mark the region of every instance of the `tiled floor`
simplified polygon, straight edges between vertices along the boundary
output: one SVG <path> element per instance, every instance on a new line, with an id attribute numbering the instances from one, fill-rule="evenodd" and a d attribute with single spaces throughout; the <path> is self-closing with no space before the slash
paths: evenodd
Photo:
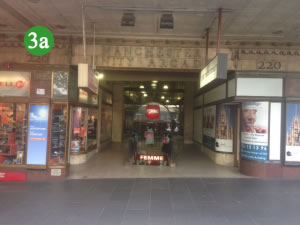
<path id="1" fill-rule="evenodd" d="M 0 225 L 300 225 L 299 207 L 300 203 L 300 180 L 270 180 L 239 178 L 161 178 L 159 179 L 125 179 L 69 180 L 58 182 L 12 183 L 0 183 Z"/>
<path id="2" fill-rule="evenodd" d="M 69 179 L 84 179 L 107 178 L 147 178 L 180 177 L 246 177 L 239 173 L 237 168 L 216 165 L 194 145 L 186 145 L 180 144 L 176 145 L 176 167 L 150 166 L 138 166 L 126 164 L 127 154 L 127 145 L 114 143 L 111 147 L 99 153 L 91 159 L 85 164 L 71 166 Z"/>

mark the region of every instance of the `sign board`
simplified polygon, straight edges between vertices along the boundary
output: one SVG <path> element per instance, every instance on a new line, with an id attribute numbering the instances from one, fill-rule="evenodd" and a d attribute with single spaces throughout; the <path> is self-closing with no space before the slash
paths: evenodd
<path id="1" fill-rule="evenodd" d="M 51 169 L 51 176 L 61 176 L 62 174 L 62 173 L 61 169 Z"/>
<path id="2" fill-rule="evenodd" d="M 212 106 L 204 108 L 203 115 L 203 144 L 208 147 L 214 150 L 215 150 L 216 140 L 215 130 L 216 126 L 216 105 Z"/>
<path id="3" fill-rule="evenodd" d="M 27 97 L 29 93 L 29 88 L 30 76 L 29 72 L 25 72 L 5 71 L 0 71 L 0 96 L 22 96 Z"/>
<path id="4" fill-rule="evenodd" d="M 202 88 L 213 81 L 219 79 L 227 79 L 227 64 L 228 60 L 227 58 L 227 54 L 219 53 L 208 65 L 201 70 L 200 75 L 200 88 Z"/>
<path id="5" fill-rule="evenodd" d="M 146 116 L 147 118 L 152 120 L 159 119 L 160 117 L 160 106 L 158 105 L 147 105 L 146 108 Z"/>
<path id="6" fill-rule="evenodd" d="M 48 124 L 49 106 L 47 105 L 30 105 L 29 124 L 28 145 L 27 164 L 34 165 L 46 165 L 47 147 L 48 128 Z"/>
<path id="7" fill-rule="evenodd" d="M 137 154 L 136 159 L 136 160 L 137 165 L 167 165 L 168 163 L 168 157 L 165 155 L 149 155 Z"/>
<path id="8" fill-rule="evenodd" d="M 81 64 L 78 64 L 78 87 L 81 88 L 82 88 L 89 92 L 89 91 L 94 93 L 97 94 L 98 94 L 98 81 L 92 68 L 87 64 Z"/>
<path id="9" fill-rule="evenodd" d="M 14 172 L 4 171 L 0 171 L 0 181 L 26 181 L 26 173 L 24 172 Z"/>

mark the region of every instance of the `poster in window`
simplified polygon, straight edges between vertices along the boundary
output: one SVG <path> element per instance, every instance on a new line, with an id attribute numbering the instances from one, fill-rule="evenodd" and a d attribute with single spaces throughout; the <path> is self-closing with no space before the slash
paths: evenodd
<path id="1" fill-rule="evenodd" d="M 212 106 L 204 108 L 203 117 L 203 144 L 208 147 L 214 150 L 215 150 L 216 138 L 215 134 L 216 120 L 216 106 Z"/>
<path id="2" fill-rule="evenodd" d="M 48 122 L 49 106 L 47 105 L 30 105 L 29 123 L 28 146 L 27 164 L 34 165 L 46 165 L 47 146 L 48 128 Z"/>
<path id="3" fill-rule="evenodd" d="M 286 149 L 285 160 L 289 162 L 300 162 L 300 104 L 289 103 L 287 104 L 286 121 Z"/>
<path id="4" fill-rule="evenodd" d="M 216 120 L 217 118 L 216 125 L 216 151 L 225 152 L 233 152 L 233 110 L 232 106 L 226 105 L 217 105 L 216 112 Z"/>
<path id="5" fill-rule="evenodd" d="M 66 72 L 54 72 L 53 75 L 53 97 L 59 99 L 66 99 L 68 94 L 68 73 Z"/>
<path id="6" fill-rule="evenodd" d="M 269 107 L 269 102 L 248 102 L 242 104 L 241 123 L 241 157 L 248 160 L 264 161 L 268 160 L 268 129 Z"/>

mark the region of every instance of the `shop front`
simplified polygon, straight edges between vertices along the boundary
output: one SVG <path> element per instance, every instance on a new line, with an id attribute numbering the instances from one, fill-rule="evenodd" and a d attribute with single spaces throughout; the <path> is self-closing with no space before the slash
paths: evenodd
<path id="1" fill-rule="evenodd" d="M 292 73 L 250 72 L 245 71 L 241 72 L 236 71 L 227 73 L 227 77 L 214 82 L 209 86 L 201 89 L 195 96 L 194 121 L 194 140 L 202 145 L 202 150 L 213 160 L 218 164 L 239 167 L 242 173 L 250 176 L 261 177 L 281 177 L 300 176 L 300 141 L 300 131 L 299 127 L 300 115 L 299 111 L 300 107 L 300 80 L 297 75 Z"/>

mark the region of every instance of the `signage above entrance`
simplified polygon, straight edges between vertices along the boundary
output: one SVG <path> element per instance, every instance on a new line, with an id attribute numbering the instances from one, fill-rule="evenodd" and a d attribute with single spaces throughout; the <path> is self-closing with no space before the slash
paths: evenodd
<path id="1" fill-rule="evenodd" d="M 228 59 L 227 58 L 227 54 L 219 53 L 208 65 L 201 70 L 200 75 L 200 88 L 202 88 L 212 82 L 218 79 L 227 79 L 227 63 Z"/>
<path id="2" fill-rule="evenodd" d="M 159 119 L 160 117 L 160 106 L 158 105 L 147 105 L 146 108 L 146 117 L 149 119 L 156 120 L 154 119 Z"/>
<path id="3" fill-rule="evenodd" d="M 28 92 L 30 76 L 29 72 L 25 72 L 5 71 L 1 71 L 0 74 L 0 96 L 13 96 L 17 97 L 22 96 L 27 97 L 29 92 Z"/>
<path id="4" fill-rule="evenodd" d="M 87 64 L 80 63 L 79 65 L 78 63 L 78 87 L 79 87 L 89 92 L 94 92 L 92 93 L 98 94 L 98 81 L 92 68 Z"/>

